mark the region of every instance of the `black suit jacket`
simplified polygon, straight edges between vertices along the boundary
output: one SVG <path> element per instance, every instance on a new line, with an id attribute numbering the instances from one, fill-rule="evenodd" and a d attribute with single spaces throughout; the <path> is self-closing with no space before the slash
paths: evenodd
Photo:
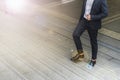
<path id="1" fill-rule="evenodd" d="M 90 14 L 91 16 L 91 21 L 89 21 L 89 26 L 93 29 L 100 29 L 101 27 L 101 20 L 107 16 L 108 14 L 108 10 L 107 1 L 105 0 L 94 0 Z M 87 0 L 84 0 L 82 8 L 80 20 L 82 20 L 84 16 L 85 11 L 86 3 Z"/>

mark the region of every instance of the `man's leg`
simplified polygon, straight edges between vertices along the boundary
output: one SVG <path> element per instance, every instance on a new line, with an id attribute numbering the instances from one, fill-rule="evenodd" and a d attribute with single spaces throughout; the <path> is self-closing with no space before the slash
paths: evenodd
<path id="1" fill-rule="evenodd" d="M 96 63 L 97 55 L 98 49 L 98 45 L 97 40 L 98 30 L 94 30 L 88 29 L 88 32 L 90 39 L 92 50 L 92 58 L 90 63 L 93 67 Z"/>
<path id="2" fill-rule="evenodd" d="M 84 57 L 84 54 L 79 54 L 82 53 L 83 53 L 82 43 L 81 42 L 80 37 L 85 30 L 85 26 L 84 21 L 80 21 L 82 22 L 79 22 L 76 28 L 73 33 L 73 39 L 75 43 L 78 53 L 78 54 L 71 59 L 72 60 L 77 60 L 81 57 Z"/>

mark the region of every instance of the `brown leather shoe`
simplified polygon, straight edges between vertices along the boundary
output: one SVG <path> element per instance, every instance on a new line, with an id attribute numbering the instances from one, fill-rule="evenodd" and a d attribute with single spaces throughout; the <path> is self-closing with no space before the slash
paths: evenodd
<path id="1" fill-rule="evenodd" d="M 70 59 L 75 62 L 80 61 L 82 61 L 84 59 L 84 55 L 83 51 L 78 51 L 78 54 L 77 54 L 73 57 Z"/>

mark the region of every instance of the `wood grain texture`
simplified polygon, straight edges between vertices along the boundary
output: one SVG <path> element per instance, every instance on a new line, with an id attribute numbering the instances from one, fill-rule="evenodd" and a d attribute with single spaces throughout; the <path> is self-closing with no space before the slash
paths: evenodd
<path id="1" fill-rule="evenodd" d="M 86 66 L 89 62 L 74 63 L 70 61 L 71 55 L 74 50 L 76 50 L 72 37 L 72 33 L 74 29 L 76 24 L 55 16 L 48 13 L 42 13 L 38 15 L 35 15 L 31 17 L 25 16 L 27 17 L 19 17 L 8 15 L 9 14 L 0 13 L 0 43 L 0 80 L 108 80 L 120 80 L 119 73 L 120 75 L 120 55 L 118 49 L 115 49 L 116 47 L 111 48 L 106 46 L 112 46 L 107 44 L 103 45 L 101 45 L 105 43 L 101 42 L 105 39 L 101 39 L 104 35 L 99 34 L 100 36 L 99 47 L 98 58 L 96 66 L 91 70 L 87 69 Z M 91 53 L 91 49 L 90 47 L 89 38 L 86 32 L 82 35 L 82 40 L 84 49 L 88 54 L 90 57 Z M 114 39 L 109 39 L 112 40 Z"/>

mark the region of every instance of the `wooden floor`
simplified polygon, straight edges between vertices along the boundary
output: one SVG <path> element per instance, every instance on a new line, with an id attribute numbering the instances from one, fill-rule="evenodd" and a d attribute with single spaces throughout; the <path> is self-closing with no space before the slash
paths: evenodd
<path id="1" fill-rule="evenodd" d="M 72 33 L 75 27 L 77 22 L 73 23 L 59 17 L 57 17 L 48 13 L 41 12 L 38 16 L 38 14 L 33 16 L 19 17 L 1 12 L 0 13 L 0 80 L 120 80 L 120 49 L 119 40 L 115 40 L 111 38 L 101 34 L 99 34 L 99 47 L 98 58 L 96 66 L 91 70 L 87 69 L 86 66 L 89 62 L 83 62 L 77 63 L 77 64 L 70 61 L 71 56 L 72 52 L 76 49 L 72 38 Z M 82 41 L 84 49 L 90 57 L 91 53 L 91 50 L 88 36 L 86 32 L 85 32 L 82 37 Z M 102 42 L 105 38 L 106 39 L 112 40 L 118 42 L 118 48 L 114 47 Z"/>

